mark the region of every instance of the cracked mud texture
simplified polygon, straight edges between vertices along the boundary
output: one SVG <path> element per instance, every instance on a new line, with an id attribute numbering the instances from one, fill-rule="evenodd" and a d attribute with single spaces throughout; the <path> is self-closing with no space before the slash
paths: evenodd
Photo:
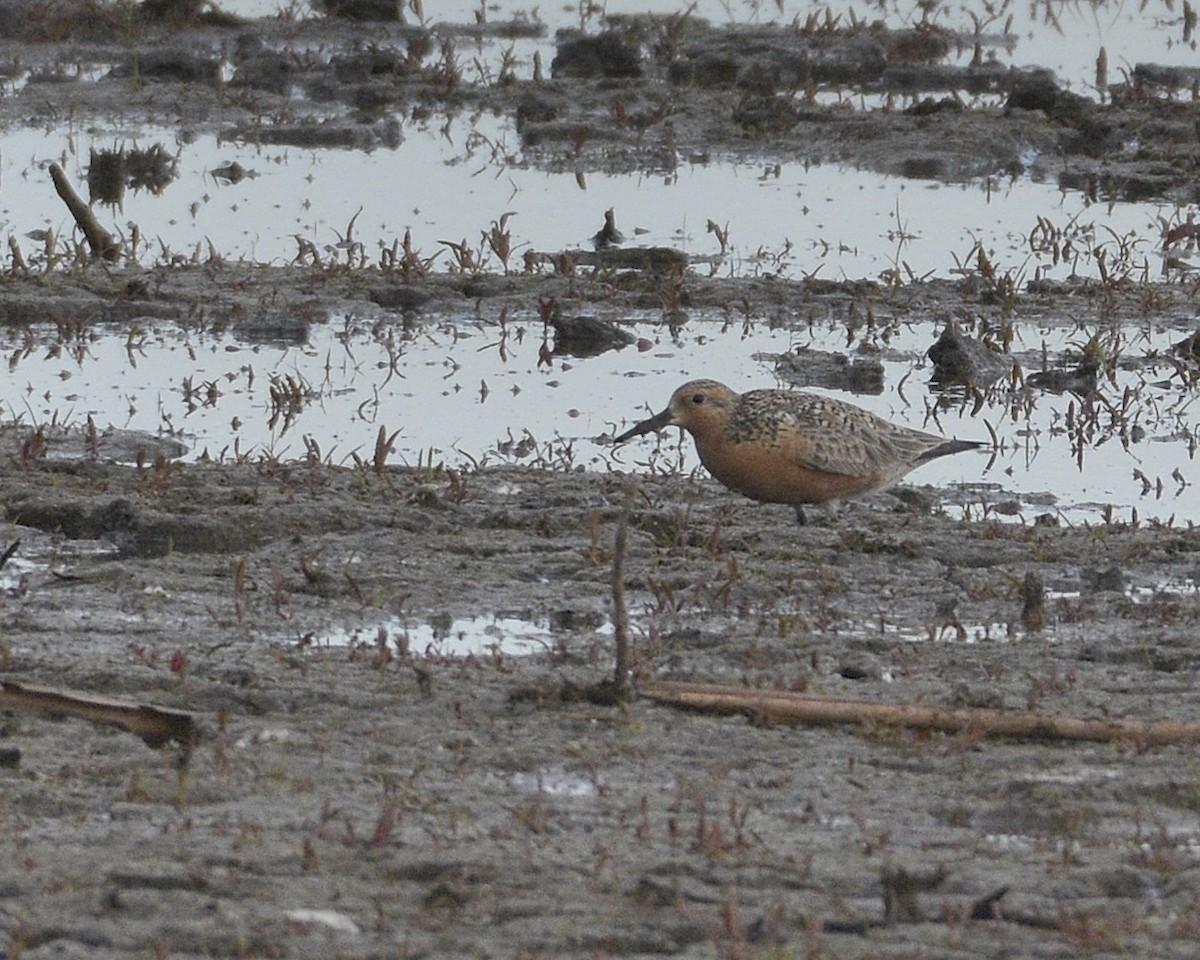
<path id="1" fill-rule="evenodd" d="M 69 720 L 4 715 L 0 802 L 0 946 L 19 957 L 767 957 L 1194 956 L 1200 933 L 1200 777 L 1192 747 L 1004 742 L 853 727 L 813 729 L 683 712 L 636 700 L 622 709 L 594 704 L 578 693 L 611 671 L 610 587 L 613 535 L 626 492 L 623 475 L 505 466 L 461 473 L 275 462 L 115 465 L 81 445 L 66 459 L 28 457 L 28 429 L 0 431 L 0 551 L 20 539 L 0 605 L 1 676 L 192 711 L 206 732 L 181 779 L 173 750 L 152 751 L 130 735 Z M 824 525 L 796 527 L 789 509 L 751 504 L 704 478 L 644 478 L 634 504 L 626 571 L 639 676 L 799 690 L 869 700 L 1125 718 L 1189 720 L 1198 716 L 1197 596 L 1161 588 L 1200 578 L 1200 534 L 1190 529 L 955 521 L 936 509 L 952 492 L 919 489 L 871 497 Z M 0 321 L 18 326 L 53 319 L 61 337 L 100 323 L 236 324 L 242 336 L 280 337 L 346 306 L 398 325 L 480 308 L 536 319 L 539 298 L 579 303 L 604 320 L 663 302 L 664 277 L 650 272 L 420 278 L 312 268 L 262 269 L 213 263 L 201 268 L 82 268 L 4 278 Z M 986 276 L 903 286 L 687 276 L 669 282 L 694 323 L 720 322 L 730 303 L 749 302 L 764 322 L 929 322 L 957 316 L 988 326 L 1017 300 L 1043 322 L 1148 316 L 1191 333 L 1193 295 L 1184 285 L 1072 284 L 1008 291 Z M 231 98 L 205 78 L 221 44 L 358 43 L 368 28 L 329 23 L 147 29 L 139 86 L 120 78 L 71 88 L 79 111 L 120 109 L 187 123 L 241 126 L 279 106 L 265 65 L 251 94 Z M 1048 108 L 813 118 L 786 113 L 770 137 L 782 158 L 810 150 L 868 165 L 911 143 L 970 146 L 973 171 L 1010 162 L 1010 142 L 1077 143 L 1080 128 L 1052 94 Z M 399 103 L 476 108 L 569 88 L 571 108 L 611 117 L 618 81 L 589 78 L 438 91 L 420 56 L 407 74 L 409 28 L 371 26 L 388 83 L 351 57 L 359 103 L 381 101 L 367 128 Z M 538 656 L 444 658 L 374 629 L 394 616 L 414 625 L 493 613 L 550 624 L 554 644 Z M 710 83 L 664 85 L 680 149 L 762 150 L 760 139 L 719 140 L 746 94 L 718 44 Z M 24 62 L 69 63 L 93 50 L 122 63 L 130 49 L 100 26 L 54 44 L 24 43 Z M 1094 110 L 1112 124 L 1147 122 L 1198 107 L 1135 98 Z M 583 144 L 585 164 L 644 163 L 656 121 L 620 148 Z M 25 122 L 48 120 L 50 76 L 0 106 Z M 338 627 L 363 627 L 360 646 L 325 647 L 319 639 Z M 1048 590 L 1039 628 L 1026 600 L 1031 575 Z M 273 69 L 309 83 L 307 61 L 291 56 Z M 945 128 L 974 124 L 996 132 L 956 141 Z M 976 904 L 1004 889 L 990 919 L 970 919 Z M 1087 152 L 1060 161 L 1086 172 Z"/>

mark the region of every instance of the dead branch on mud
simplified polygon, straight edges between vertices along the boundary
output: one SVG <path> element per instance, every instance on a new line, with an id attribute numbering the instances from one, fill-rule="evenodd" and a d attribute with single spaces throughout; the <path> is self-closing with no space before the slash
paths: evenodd
<path id="1" fill-rule="evenodd" d="M 49 168 L 50 175 L 59 196 L 64 202 L 85 236 L 93 256 L 112 261 L 117 259 L 119 252 L 119 246 L 112 236 L 98 221 L 90 208 L 77 193 L 58 164 L 53 162 Z"/>
<path id="2" fill-rule="evenodd" d="M 181 760 L 185 761 L 201 737 L 193 716 L 188 713 L 122 701 L 80 692 L 22 684 L 10 681 L 0 681 L 0 709 L 48 717 L 73 717 L 120 728 L 136 735 L 154 749 L 174 740 L 180 746 Z"/>
<path id="3" fill-rule="evenodd" d="M 989 737 L 1049 740 L 1071 740 L 1130 743 L 1140 749 L 1167 745 L 1200 743 L 1200 722 L 1085 719 L 1071 716 L 986 709 L 948 709 L 912 704 L 890 704 L 803 695 L 789 692 L 715 685 L 666 682 L 640 683 L 637 692 L 641 697 L 674 706 L 716 713 L 743 713 L 774 720 L 821 725 L 844 724 L 879 725 Z"/>

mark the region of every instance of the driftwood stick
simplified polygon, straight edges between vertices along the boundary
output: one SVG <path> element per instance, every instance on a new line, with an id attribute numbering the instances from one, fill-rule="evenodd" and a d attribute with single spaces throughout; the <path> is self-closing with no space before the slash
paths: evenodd
<path id="1" fill-rule="evenodd" d="M 178 743 L 185 760 L 200 738 L 199 730 L 192 716 L 188 713 L 128 702 L 73 691 L 29 685 L 4 680 L 0 685 L 0 709 L 51 717 L 69 716 L 120 728 L 141 737 L 153 749 L 173 740 Z"/>
<path id="2" fill-rule="evenodd" d="M 640 697 L 675 706 L 720 713 L 747 713 L 777 720 L 821 725 L 840 724 L 874 724 L 984 736 L 1031 739 L 1129 742 L 1141 748 L 1167 745 L 1200 743 L 1200 722 L 1083 719 L 1071 716 L 986 709 L 948 709 L 910 704 L 888 704 L 801 695 L 788 692 L 702 684 L 653 682 L 640 684 L 637 692 Z"/>
<path id="3" fill-rule="evenodd" d="M 52 163 L 48 169 L 56 190 L 83 232 L 93 256 L 112 261 L 118 259 L 119 247 L 113 237 L 98 221 L 90 208 L 77 193 L 58 164 Z"/>

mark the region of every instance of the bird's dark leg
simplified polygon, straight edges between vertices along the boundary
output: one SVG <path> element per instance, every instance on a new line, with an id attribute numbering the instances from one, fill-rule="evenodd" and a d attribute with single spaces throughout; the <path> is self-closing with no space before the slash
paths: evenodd
<path id="1" fill-rule="evenodd" d="M 836 520 L 840 503 L 836 499 L 815 504 L 811 503 L 794 505 L 798 524 L 802 526 L 826 526 L 833 525 Z M 805 506 L 812 508 L 806 513 Z"/>

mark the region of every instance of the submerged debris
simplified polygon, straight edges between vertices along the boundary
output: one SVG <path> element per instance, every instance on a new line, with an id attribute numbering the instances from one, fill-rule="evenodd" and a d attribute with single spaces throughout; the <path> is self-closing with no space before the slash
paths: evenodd
<path id="1" fill-rule="evenodd" d="M 1177 355 L 1186 357 L 1196 360 L 1200 360 L 1200 330 L 1197 330 L 1182 340 L 1172 345 L 1172 352 Z"/>
<path id="2" fill-rule="evenodd" d="M 595 252 L 575 249 L 553 253 L 533 250 L 527 251 L 524 257 L 527 269 L 532 271 L 542 266 L 547 266 L 564 275 L 568 275 L 577 267 L 583 266 L 604 268 L 614 270 L 640 270 L 664 272 L 677 271 L 686 268 L 689 262 L 688 255 L 682 251 L 667 247 L 656 246 L 627 249 L 612 248 Z"/>
<path id="3" fill-rule="evenodd" d="M 799 345 L 791 352 L 779 355 L 776 360 L 775 372 L 782 380 L 804 387 L 817 387 L 867 395 L 879 395 L 884 391 L 884 366 L 878 358 L 859 357 L 852 359 L 843 354 L 816 350 Z"/>
<path id="4" fill-rule="evenodd" d="M 1038 372 L 1028 376 L 1025 382 L 1030 387 L 1058 394 L 1069 392 L 1081 396 L 1086 396 L 1097 389 L 1099 365 L 1086 361 L 1077 367 L 1070 369 L 1057 369 Z"/>
<path id="5" fill-rule="evenodd" d="M 368 150 L 381 146 L 394 150 L 404 141 L 400 122 L 393 117 L 375 122 L 359 123 L 338 121 L 266 125 L 256 122 L 247 122 L 222 131 L 219 139 L 263 144 L 296 146 L 313 149 L 322 148 L 338 148 Z"/>
<path id="6" fill-rule="evenodd" d="M 636 337 L 611 322 L 589 315 L 566 317 L 556 310 L 549 321 L 555 332 L 554 354 L 581 357 L 592 357 L 614 349 L 620 349 L 635 342 Z"/>
<path id="7" fill-rule="evenodd" d="M 404 19 L 401 15 L 401 5 L 393 0 L 317 0 L 315 6 L 327 15 L 356 21 L 393 22 Z"/>
<path id="8" fill-rule="evenodd" d="M 976 339 L 963 335 L 954 324 L 948 324 L 937 341 L 928 349 L 927 355 L 934 365 L 933 382 L 942 385 L 961 383 L 978 388 L 985 387 L 1010 374 L 1015 364 L 1014 359 Z"/>
<path id="9" fill-rule="evenodd" d="M 216 167 L 209 171 L 210 176 L 216 181 L 235 185 L 247 178 L 255 178 L 259 175 L 253 170 L 249 170 L 236 161 L 230 161 Z"/>
<path id="10" fill-rule="evenodd" d="M 609 78 L 638 78 L 644 74 L 637 47 L 627 42 L 624 34 L 617 31 L 608 31 L 596 36 L 573 36 L 559 43 L 556 55 L 551 65 L 551 76 L 556 79 L 565 77 L 584 78 L 604 77 Z"/>

